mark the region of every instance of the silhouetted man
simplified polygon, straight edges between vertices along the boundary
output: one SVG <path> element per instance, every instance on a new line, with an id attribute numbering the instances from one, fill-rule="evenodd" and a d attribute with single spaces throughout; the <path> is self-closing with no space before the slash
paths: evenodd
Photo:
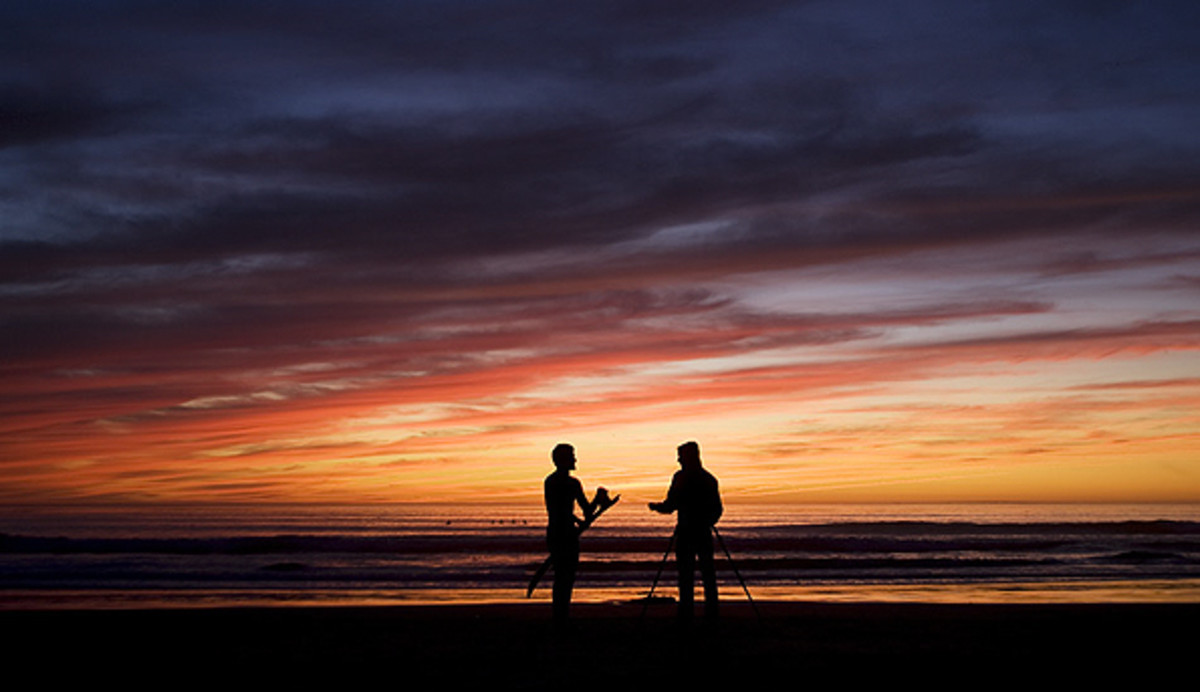
<path id="1" fill-rule="evenodd" d="M 545 503 L 548 516 L 547 541 L 553 564 L 554 575 L 553 594 L 553 616 L 556 625 L 563 626 L 568 623 L 569 607 L 580 554 L 579 539 L 579 525 L 583 522 L 575 514 L 576 503 L 583 510 L 584 520 L 590 519 L 596 508 L 595 503 L 588 503 L 581 482 L 569 473 L 577 466 L 573 446 L 565 443 L 556 446 L 551 454 L 556 470 L 546 477 L 544 484 Z"/>
<path id="2" fill-rule="evenodd" d="M 704 587 L 704 610 L 706 619 L 716 619 L 718 612 L 718 593 L 713 562 L 713 543 L 711 529 L 722 515 L 723 509 L 716 478 L 702 467 L 699 446 L 695 441 L 688 441 L 676 448 L 681 469 L 674 474 L 666 499 L 662 502 L 648 504 L 652 511 L 668 514 L 676 511 L 675 547 L 678 572 L 679 602 L 679 620 L 686 622 L 692 621 L 694 605 L 694 572 L 698 558 Z"/>

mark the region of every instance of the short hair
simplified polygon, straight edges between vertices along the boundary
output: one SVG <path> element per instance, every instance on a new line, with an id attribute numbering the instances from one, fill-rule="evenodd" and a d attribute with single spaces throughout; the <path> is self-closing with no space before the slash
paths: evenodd
<path id="1" fill-rule="evenodd" d="M 561 466 L 565 463 L 569 462 L 573 457 L 574 453 L 574 447 L 570 444 L 564 443 L 560 443 L 553 448 L 551 456 L 555 466 Z"/>
<path id="2" fill-rule="evenodd" d="M 694 441 L 689 441 L 679 445 L 677 449 L 679 454 L 687 457 L 699 459 L 700 457 L 700 449 L 698 443 Z"/>

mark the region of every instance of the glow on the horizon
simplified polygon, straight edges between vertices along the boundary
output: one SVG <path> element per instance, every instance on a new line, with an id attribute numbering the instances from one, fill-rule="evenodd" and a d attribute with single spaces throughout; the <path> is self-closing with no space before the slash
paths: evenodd
<path id="1" fill-rule="evenodd" d="M 1200 463 L 1194 453 L 1200 432 L 1197 338 L 1191 327 L 1090 333 L 1067 331 L 1050 338 L 947 338 L 943 323 L 974 319 L 969 314 L 911 318 L 905 339 L 885 339 L 886 330 L 852 340 L 781 346 L 768 337 L 759 349 L 752 342 L 775 329 L 769 321 L 745 337 L 717 334 L 712 348 L 695 351 L 700 334 L 651 334 L 647 343 L 635 330 L 606 350 L 590 352 L 525 349 L 467 373 L 438 375 L 373 373 L 362 357 L 313 361 L 230 378 L 206 395 L 137 408 L 44 410 L 24 446 L 9 447 L 14 459 L 4 469 L 9 486 L 20 485 L 25 500 L 422 501 L 535 497 L 550 446 L 562 439 L 576 444 L 586 480 L 652 499 L 672 469 L 674 444 L 696 438 L 729 494 L 760 501 L 1194 501 L 1200 498 Z M 64 383 L 115 386 L 121 374 L 64 374 Z"/>

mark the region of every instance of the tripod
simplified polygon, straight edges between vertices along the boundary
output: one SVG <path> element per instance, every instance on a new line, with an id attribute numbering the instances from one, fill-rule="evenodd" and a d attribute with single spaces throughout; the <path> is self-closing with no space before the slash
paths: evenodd
<path id="1" fill-rule="evenodd" d="M 651 601 L 659 579 L 675 543 L 677 530 L 671 534 L 671 536 L 666 550 L 660 563 L 652 584 L 649 594 L 645 598 L 643 602 L 643 607 L 639 616 L 639 624 L 643 621 L 648 606 Z"/>
<path id="2" fill-rule="evenodd" d="M 757 619 L 761 625 L 762 618 L 757 606 L 720 533 L 714 524 L 711 529 L 721 547 L 751 606 L 755 613 Z M 675 544 L 678 528 L 672 534 L 667 548 L 659 565 L 649 593 L 644 600 L 639 620 L 640 623 L 644 618 L 646 611 L 651 600 L 662 572 Z"/>
<path id="3" fill-rule="evenodd" d="M 730 565 L 743 589 L 751 606 L 755 613 L 756 617 L 761 624 L 762 618 L 745 582 L 740 573 L 720 533 L 714 524 L 712 530 L 728 560 Z"/>

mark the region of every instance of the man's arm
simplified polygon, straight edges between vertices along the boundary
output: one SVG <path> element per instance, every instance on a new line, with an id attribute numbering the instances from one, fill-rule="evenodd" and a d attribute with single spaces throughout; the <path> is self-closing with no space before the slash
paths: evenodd
<path id="1" fill-rule="evenodd" d="M 665 501 L 660 502 L 655 502 L 649 503 L 649 508 L 653 511 L 664 514 L 670 514 L 676 511 L 677 507 L 678 489 L 678 475 L 673 476 Z"/>
<path id="2" fill-rule="evenodd" d="M 581 482 L 577 482 L 575 488 L 575 500 L 581 508 L 584 514 L 584 518 L 582 521 L 576 520 L 577 525 L 583 523 L 581 522 L 590 520 L 595 512 L 595 506 L 588 501 Z"/>

